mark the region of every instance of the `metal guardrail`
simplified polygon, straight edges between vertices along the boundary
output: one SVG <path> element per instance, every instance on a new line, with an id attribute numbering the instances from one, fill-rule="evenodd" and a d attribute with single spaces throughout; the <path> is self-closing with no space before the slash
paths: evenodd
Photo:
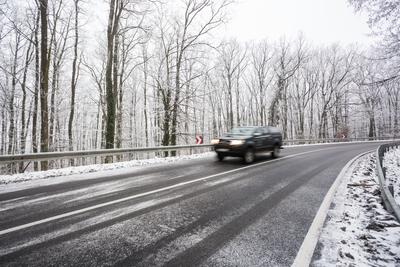
<path id="1" fill-rule="evenodd" d="M 213 146 L 209 144 L 205 144 L 203 145 L 193 145 L 171 146 L 148 147 L 130 148 L 108 149 L 74 151 L 53 152 L 37 153 L 9 155 L 0 155 L 0 166 L 10 164 L 28 162 L 28 166 L 30 162 L 51 161 L 69 159 L 82 159 L 91 157 L 95 159 L 98 157 L 119 156 L 132 154 L 147 153 L 159 153 L 167 151 L 170 152 L 174 151 L 176 152 L 184 150 L 189 150 L 189 155 L 194 150 L 210 148 Z M 283 145 L 306 144 L 328 143 L 345 142 L 363 141 L 386 140 L 393 140 L 395 137 L 377 138 L 365 138 L 337 138 L 315 139 L 302 139 L 284 140 Z"/>
<path id="2" fill-rule="evenodd" d="M 205 144 L 207 145 L 194 145 L 172 146 L 148 147 L 136 148 L 114 149 L 87 150 L 83 151 L 75 151 L 57 152 L 35 153 L 28 154 L 8 155 L 0 155 L 0 164 L 4 164 L 20 162 L 33 161 L 43 161 L 63 159 L 80 158 L 88 157 L 105 156 L 115 156 L 125 154 L 143 152 L 141 153 L 150 152 L 177 151 L 181 150 L 190 149 L 188 150 L 199 148 L 211 148 L 212 145 Z"/>
<path id="3" fill-rule="evenodd" d="M 366 141 L 380 141 L 391 140 L 395 140 L 399 137 L 391 136 L 393 137 L 378 137 L 370 138 L 372 137 L 356 138 L 331 138 L 311 139 L 299 139 L 285 140 L 282 142 L 286 145 L 297 144 L 303 144 L 324 143 L 329 143 L 333 142 L 334 143 L 341 142 L 345 142 Z"/>
<path id="4" fill-rule="evenodd" d="M 389 150 L 388 149 L 392 147 L 396 147 L 400 146 L 400 142 L 395 142 L 393 143 L 385 144 L 378 147 L 376 151 L 377 163 L 377 170 L 378 178 L 380 186 L 382 198 L 383 198 L 385 208 L 386 208 L 390 213 L 391 211 L 400 223 L 400 207 L 396 202 L 395 200 L 392 192 L 386 184 L 385 182 L 386 178 L 386 171 L 384 167 L 382 167 L 383 160 L 385 152 Z"/>
<path id="5" fill-rule="evenodd" d="M 0 155 L 0 164 L 4 164 L 31 161 L 40 161 L 64 159 L 105 156 L 113 156 L 132 153 L 160 152 L 167 151 L 176 151 L 201 148 L 211 148 L 212 144 L 204 144 L 202 145 L 190 145 L 170 146 L 148 147 L 133 148 L 111 149 L 90 150 L 74 151 L 52 152 L 6 155 Z M 333 143 L 361 141 L 388 140 L 392 140 L 396 137 L 376 138 L 370 138 L 349 138 L 345 139 L 339 138 L 313 139 L 299 139 L 285 140 L 283 141 L 284 145 L 299 144 Z"/>
<path id="6" fill-rule="evenodd" d="M 43 161 L 65 159 L 79 158 L 103 156 L 114 156 L 132 153 L 139 153 L 156 152 L 171 151 L 190 150 L 200 148 L 211 148 L 212 144 L 205 144 L 201 145 L 190 145 L 170 146 L 148 147 L 133 148 L 111 149 L 90 150 L 74 151 L 52 152 L 6 155 L 0 155 L 0 164 L 3 164 L 32 161 Z M 349 138 L 345 139 L 339 138 L 315 139 L 301 139 L 285 140 L 283 141 L 284 145 L 303 144 L 330 143 L 352 142 L 357 141 L 391 140 L 394 140 L 395 137 L 388 137 L 384 138 Z"/>

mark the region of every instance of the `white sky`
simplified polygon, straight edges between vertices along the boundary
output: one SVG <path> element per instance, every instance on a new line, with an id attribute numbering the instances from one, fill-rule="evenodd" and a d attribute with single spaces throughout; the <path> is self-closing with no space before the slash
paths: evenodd
<path id="1" fill-rule="evenodd" d="M 372 38 L 368 36 L 369 31 L 366 15 L 355 14 L 352 7 L 347 4 L 347 0 L 237 0 L 237 3 L 231 7 L 230 20 L 223 30 L 226 38 L 234 37 L 241 41 L 259 40 L 264 39 L 276 40 L 283 36 L 290 38 L 297 36 L 299 32 L 302 32 L 308 40 L 315 44 L 327 44 L 338 42 L 344 45 L 352 43 L 357 43 L 367 45 L 372 43 Z"/>

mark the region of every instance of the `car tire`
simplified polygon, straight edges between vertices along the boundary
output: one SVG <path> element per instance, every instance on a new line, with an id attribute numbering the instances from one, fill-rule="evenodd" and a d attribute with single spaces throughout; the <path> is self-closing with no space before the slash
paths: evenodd
<path id="1" fill-rule="evenodd" d="M 275 145 L 272 152 L 271 151 L 271 156 L 274 158 L 278 158 L 280 154 L 280 147 L 277 145 Z"/>
<path id="2" fill-rule="evenodd" d="M 253 162 L 254 162 L 255 158 L 255 153 L 254 149 L 249 148 L 249 149 L 246 150 L 244 155 L 243 157 L 244 163 L 249 164 Z"/>
<path id="3" fill-rule="evenodd" d="M 219 153 L 217 155 L 218 161 L 223 161 L 225 156 Z"/>

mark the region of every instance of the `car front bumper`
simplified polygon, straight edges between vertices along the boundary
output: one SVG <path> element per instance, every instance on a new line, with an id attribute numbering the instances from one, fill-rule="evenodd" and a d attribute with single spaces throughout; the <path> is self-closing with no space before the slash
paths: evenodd
<path id="1" fill-rule="evenodd" d="M 238 157 L 242 157 L 245 154 L 246 148 L 244 145 L 232 146 L 234 145 L 215 145 L 214 147 L 214 151 L 218 154 L 226 156 Z"/>

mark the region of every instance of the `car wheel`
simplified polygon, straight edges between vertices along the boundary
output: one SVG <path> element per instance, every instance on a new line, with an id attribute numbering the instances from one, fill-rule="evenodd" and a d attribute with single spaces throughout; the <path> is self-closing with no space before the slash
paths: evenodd
<path id="1" fill-rule="evenodd" d="M 271 153 L 271 155 L 274 159 L 275 158 L 279 157 L 280 153 L 280 147 L 276 145 Z"/>
<path id="2" fill-rule="evenodd" d="M 255 158 L 255 153 L 253 149 L 247 149 L 245 153 L 243 158 L 245 163 L 248 164 L 254 162 Z"/>
<path id="3" fill-rule="evenodd" d="M 223 160 L 225 156 L 219 153 L 218 152 L 217 157 L 219 161 L 223 161 Z"/>

